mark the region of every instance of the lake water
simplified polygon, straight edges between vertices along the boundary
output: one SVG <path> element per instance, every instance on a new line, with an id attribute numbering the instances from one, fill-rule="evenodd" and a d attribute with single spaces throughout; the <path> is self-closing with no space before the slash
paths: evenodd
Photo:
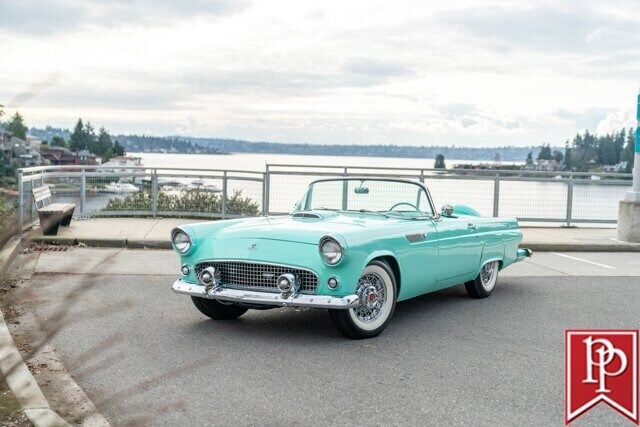
<path id="1" fill-rule="evenodd" d="M 370 157 L 335 156 L 317 156 L 250 153 L 237 153 L 225 155 L 190 154 L 131 153 L 131 156 L 141 157 L 144 166 L 153 167 L 170 167 L 228 169 L 233 169 L 257 171 L 264 171 L 266 163 L 273 164 L 311 165 L 376 167 L 434 168 L 434 159 L 414 158 Z M 445 164 L 449 168 L 458 163 L 470 163 L 475 164 L 488 162 L 446 159 Z"/>
<path id="2" fill-rule="evenodd" d="M 307 175 L 271 175 L 269 204 L 271 213 L 285 213 L 291 210 L 310 182 L 320 177 L 309 170 L 318 165 L 337 166 L 412 168 L 433 168 L 433 159 L 330 156 L 312 156 L 250 153 L 223 155 L 205 155 L 138 153 L 129 153 L 142 158 L 144 167 L 160 168 L 230 169 L 263 172 L 267 163 L 309 166 L 309 169 L 299 169 Z M 499 188 L 499 216 L 506 217 L 558 219 L 565 218 L 567 210 L 567 186 L 566 182 L 501 180 Z M 494 180 L 490 178 L 482 180 L 438 175 L 426 176 L 426 182 L 437 208 L 444 204 L 466 204 L 475 208 L 483 215 L 492 217 L 493 211 Z M 618 202 L 629 189 L 629 185 L 615 185 L 606 181 L 576 180 L 573 191 L 573 209 L 572 218 L 578 220 L 616 220 Z M 198 180 L 206 185 L 220 189 L 223 182 L 218 178 L 171 176 L 177 173 L 166 172 L 165 176 L 159 177 L 160 191 L 169 194 L 175 193 L 175 185 L 184 188 Z M 241 190 L 243 196 L 262 204 L 262 183 L 237 179 L 228 179 L 228 191 Z M 96 186 L 88 183 L 86 206 L 88 212 L 101 210 L 110 198 L 124 199 L 125 195 L 104 194 L 90 190 Z M 56 197 L 61 201 L 79 203 L 79 180 L 69 189 L 69 180 L 58 182 L 54 180 L 50 183 L 59 185 Z M 454 163 L 483 163 L 464 160 L 446 160 L 447 166 L 452 167 Z M 179 206 L 179 211 L 190 211 L 190 206 Z M 130 210 L 138 210 L 134 205 Z"/>

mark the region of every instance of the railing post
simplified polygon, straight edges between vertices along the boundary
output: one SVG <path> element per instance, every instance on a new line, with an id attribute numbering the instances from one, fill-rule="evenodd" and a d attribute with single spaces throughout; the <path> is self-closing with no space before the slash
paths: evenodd
<path id="1" fill-rule="evenodd" d="M 158 191 L 158 184 L 157 169 L 153 169 L 152 171 L 151 182 L 151 190 L 152 204 L 151 209 L 152 207 L 152 213 L 153 217 L 156 217 L 157 213 Z"/>
<path id="2" fill-rule="evenodd" d="M 420 182 L 424 184 L 425 179 L 424 174 L 424 169 L 421 169 L 420 172 L 420 176 L 419 178 Z"/>
<path id="3" fill-rule="evenodd" d="M 270 171 L 269 166 L 270 165 L 266 164 L 266 171 L 264 175 L 263 182 L 263 216 L 269 216 L 270 192 Z"/>
<path id="4" fill-rule="evenodd" d="M 85 216 L 86 202 L 86 175 L 84 167 L 81 171 L 80 202 L 80 209 L 81 215 Z"/>
<path id="5" fill-rule="evenodd" d="M 24 191 L 23 174 L 23 170 L 18 170 L 18 175 L 17 177 L 18 181 L 18 185 L 19 201 L 18 218 L 19 232 L 21 235 L 23 230 L 24 210 Z"/>
<path id="6" fill-rule="evenodd" d="M 571 227 L 572 214 L 573 192 L 573 175 L 572 173 L 569 177 L 567 191 L 567 200 L 566 221 L 566 225 L 567 227 Z"/>
<path id="7" fill-rule="evenodd" d="M 221 213 L 222 219 L 225 219 L 227 207 L 227 171 L 223 171 L 222 186 L 222 190 L 221 209 Z"/>
<path id="8" fill-rule="evenodd" d="M 342 210 L 346 211 L 348 206 L 348 181 L 344 179 L 343 184 L 342 205 Z M 343 170 L 343 176 L 346 177 L 348 176 L 348 169 L 346 166 Z"/>
<path id="9" fill-rule="evenodd" d="M 500 175 L 496 174 L 494 181 L 493 203 L 493 217 L 498 217 L 499 211 L 499 204 L 500 182 Z"/>

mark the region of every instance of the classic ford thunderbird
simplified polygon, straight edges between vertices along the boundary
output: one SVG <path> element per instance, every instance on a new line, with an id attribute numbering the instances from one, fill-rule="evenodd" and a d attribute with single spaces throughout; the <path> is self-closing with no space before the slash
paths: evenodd
<path id="1" fill-rule="evenodd" d="M 172 230 L 171 237 L 174 250 L 181 256 L 181 275 L 171 287 L 175 292 L 190 295 L 196 308 L 206 316 L 218 320 L 237 318 L 250 309 L 267 309 L 277 307 L 308 307 L 328 310 L 331 320 L 340 332 L 351 338 L 368 338 L 380 334 L 389 323 L 397 302 L 463 283 L 472 298 L 487 298 L 494 289 L 499 271 L 515 262 L 531 256 L 531 250 L 518 248 L 522 235 L 517 220 L 483 217 L 471 207 L 446 205 L 438 213 L 425 184 L 408 180 L 375 178 L 320 179 L 312 183 L 290 215 L 216 221 L 185 225 Z"/>

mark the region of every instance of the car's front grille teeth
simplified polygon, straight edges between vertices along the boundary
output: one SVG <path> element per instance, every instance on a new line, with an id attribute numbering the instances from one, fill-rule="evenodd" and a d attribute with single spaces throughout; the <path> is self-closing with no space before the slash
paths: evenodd
<path id="1" fill-rule="evenodd" d="M 196 264 L 195 271 L 198 275 L 204 268 L 213 267 L 220 272 L 221 283 L 223 287 L 246 289 L 269 292 L 279 292 L 277 285 L 277 278 L 284 273 L 290 273 L 295 275 L 298 281 L 300 292 L 307 294 L 314 294 L 316 291 L 318 279 L 316 275 L 310 271 L 286 266 L 257 263 L 252 263 L 232 261 L 209 261 Z"/>

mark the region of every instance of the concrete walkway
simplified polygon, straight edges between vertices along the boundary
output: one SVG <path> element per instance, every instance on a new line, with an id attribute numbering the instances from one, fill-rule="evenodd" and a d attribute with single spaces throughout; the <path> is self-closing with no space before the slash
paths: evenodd
<path id="1" fill-rule="evenodd" d="M 162 248 L 170 248 L 169 236 L 172 228 L 184 224 L 196 222 L 199 220 L 175 218 L 94 218 L 83 220 L 73 220 L 70 227 L 60 229 L 58 236 L 42 236 L 40 229 L 36 228 L 32 233 L 34 241 L 41 242 L 53 242 L 63 244 L 71 244 L 82 243 L 88 246 L 99 247 Z M 635 252 L 640 252 L 640 244 L 627 243 L 617 240 L 617 230 L 613 228 L 594 228 L 527 227 L 522 228 L 524 236 L 521 246 L 537 251 Z"/>

